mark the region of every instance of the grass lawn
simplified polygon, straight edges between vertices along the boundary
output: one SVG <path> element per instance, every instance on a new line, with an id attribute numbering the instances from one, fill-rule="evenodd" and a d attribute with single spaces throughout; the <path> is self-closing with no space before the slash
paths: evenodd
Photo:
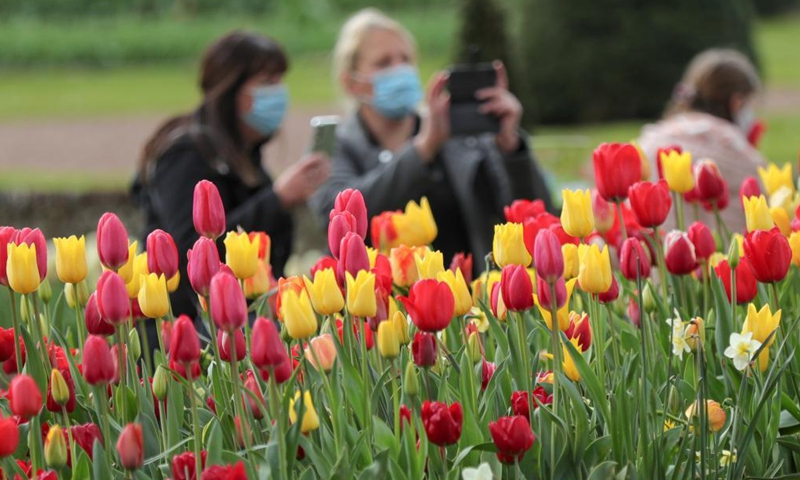
<path id="1" fill-rule="evenodd" d="M 329 52 L 342 19 L 335 16 L 324 22 L 300 25 L 282 18 L 244 18 L 145 21 L 133 19 L 86 19 L 77 24 L 52 23 L 30 20 L 0 20 L 0 65 L 9 65 L 0 77 L 0 122 L 41 118 L 85 118 L 97 116 L 171 113 L 188 109 L 197 102 L 196 66 L 193 62 L 174 58 L 194 58 L 211 39 L 234 27 L 255 29 L 275 36 L 285 44 L 292 60 L 292 66 L 287 79 L 293 105 L 306 106 L 330 104 L 338 97 L 331 76 Z M 643 121 L 557 127 L 546 126 L 535 129 L 535 145 L 542 162 L 559 181 L 573 181 L 595 146 L 602 141 L 629 141 L 637 136 Z M 800 26 L 800 15 L 759 22 L 755 31 L 767 87 L 800 90 L 800 51 L 795 47 Z M 449 65 L 457 24 L 453 10 L 432 10 L 421 13 L 397 13 L 397 17 L 412 30 L 418 41 L 422 62 L 420 68 L 423 78 L 427 78 L 436 70 Z M 763 112 L 769 128 L 761 146 L 767 158 L 779 162 L 796 160 L 800 140 L 800 114 Z M 38 184 L 36 176 L 21 170 L 4 173 L 0 186 Z M 77 175 L 52 187 L 89 189 L 98 183 Z M 146 57 L 158 59 L 142 65 L 136 64 Z M 87 65 L 81 68 L 66 65 L 76 63 Z M 36 68 L 30 68 L 34 58 L 38 59 Z"/>

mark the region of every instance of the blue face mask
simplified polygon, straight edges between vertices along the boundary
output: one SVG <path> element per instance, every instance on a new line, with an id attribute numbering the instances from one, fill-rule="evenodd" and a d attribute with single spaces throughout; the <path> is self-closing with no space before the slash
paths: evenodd
<path id="1" fill-rule="evenodd" d="M 417 70 L 409 65 L 401 65 L 382 70 L 372 75 L 373 96 L 369 103 L 381 114 L 391 119 L 399 119 L 413 113 L 417 104 L 424 98 Z"/>
<path id="2" fill-rule="evenodd" d="M 252 92 L 253 101 L 249 112 L 246 113 L 243 119 L 246 124 L 263 135 L 270 135 L 279 127 L 285 116 L 288 105 L 288 91 L 285 85 L 280 84 L 254 88 Z"/>

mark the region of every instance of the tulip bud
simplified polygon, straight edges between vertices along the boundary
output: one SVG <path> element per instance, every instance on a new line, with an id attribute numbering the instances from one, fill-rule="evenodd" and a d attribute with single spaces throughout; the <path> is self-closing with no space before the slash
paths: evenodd
<path id="1" fill-rule="evenodd" d="M 105 338 L 90 334 L 85 343 L 83 350 L 83 357 L 84 361 L 83 370 L 83 375 L 89 385 L 105 385 L 111 382 L 114 378 L 114 361 L 112 357 L 111 351 Z"/>
<path id="2" fill-rule="evenodd" d="M 469 334 L 467 342 L 467 352 L 468 356 L 473 364 L 475 364 L 481 360 L 482 358 L 481 340 L 479 335 L 476 331 Z"/>
<path id="3" fill-rule="evenodd" d="M 400 311 L 395 311 L 390 319 L 396 332 L 398 340 L 401 345 L 407 345 L 411 341 L 410 336 L 408 330 L 408 324 L 406 316 Z"/>
<path id="4" fill-rule="evenodd" d="M 654 312 L 657 307 L 657 305 L 651 284 L 647 283 L 644 288 L 643 293 L 643 303 L 645 313 L 650 313 Z"/>
<path id="5" fill-rule="evenodd" d="M 10 400 L 10 409 L 13 414 L 20 417 L 24 420 L 31 418 L 39 414 L 42 407 L 42 395 L 34 379 L 28 375 L 21 374 L 14 377 L 10 384 L 8 391 L 8 396 Z"/>
<path id="6" fill-rule="evenodd" d="M 375 291 L 375 273 L 360 270 L 355 278 L 349 272 L 345 272 L 347 290 L 347 308 L 351 315 L 363 318 L 376 315 L 377 305 Z"/>
<path id="7" fill-rule="evenodd" d="M 67 461 L 68 452 L 64 433 L 59 425 L 51 426 L 46 438 L 44 449 L 45 460 L 47 465 L 52 468 L 58 469 L 66 465 Z"/>
<path id="8" fill-rule="evenodd" d="M 408 362 L 406 368 L 404 375 L 403 381 L 404 387 L 405 392 L 409 397 L 414 398 L 419 394 L 420 385 L 418 376 L 416 368 L 413 362 Z"/>
<path id="9" fill-rule="evenodd" d="M 140 275 L 140 288 L 138 291 L 138 302 L 143 314 L 149 318 L 157 319 L 166 315 L 169 311 L 169 295 L 165 276 L 152 273 L 145 275 Z"/>
<path id="10" fill-rule="evenodd" d="M 359 190 L 353 189 L 345 189 L 338 193 L 335 199 L 334 208 L 330 214 L 331 219 L 338 213 L 346 211 L 352 215 L 355 222 L 355 232 L 359 234 L 362 238 L 366 238 L 368 227 L 368 217 L 367 210 L 363 196 Z"/>
<path id="11" fill-rule="evenodd" d="M 224 331 L 231 332 L 242 328 L 247 320 L 247 306 L 243 291 L 235 276 L 221 271 L 212 277 L 210 289 L 211 313 L 213 320 L 217 327 Z"/>
<path id="12" fill-rule="evenodd" d="M 163 366 L 159 365 L 156 370 L 154 375 L 153 382 L 153 393 L 156 398 L 161 401 L 164 401 L 166 398 L 168 390 L 168 384 L 169 380 L 167 372 Z"/>
<path id="13" fill-rule="evenodd" d="M 675 275 L 685 275 L 691 273 L 695 268 L 697 264 L 695 249 L 687 234 L 677 230 L 672 230 L 665 238 L 665 262 L 668 271 Z"/>
<path id="14" fill-rule="evenodd" d="M 382 357 L 392 360 L 398 356 L 400 351 L 400 344 L 398 338 L 397 332 L 392 321 L 384 321 L 379 324 L 377 334 L 377 342 L 379 351 Z"/>
<path id="15" fill-rule="evenodd" d="M 326 372 L 331 372 L 337 354 L 334 342 L 331 334 L 326 333 L 312 339 L 305 350 L 305 354 L 306 358 L 316 370 L 321 369 Z M 316 364 L 318 359 L 319 365 Z"/>
<path id="16" fill-rule="evenodd" d="M 160 229 L 156 229 L 148 235 L 146 242 L 146 248 L 148 255 L 147 260 L 147 264 L 149 272 L 159 275 L 164 275 L 165 278 L 169 279 L 173 277 L 178 273 L 179 263 L 179 256 L 176 244 L 170 234 Z"/>
<path id="17" fill-rule="evenodd" d="M 209 290 L 212 278 L 220 271 L 220 262 L 219 253 L 216 245 L 214 241 L 205 237 L 200 237 L 194 244 L 193 248 L 189 250 L 187 255 L 188 259 L 187 272 L 191 286 L 196 293 L 201 296 L 205 296 L 209 294 Z"/>
<path id="18" fill-rule="evenodd" d="M 0 440 L 0 458 L 8 457 L 14 454 L 19 444 L 19 427 L 16 420 L 13 418 L 4 418 L 0 415 Z"/>
<path id="19" fill-rule="evenodd" d="M 537 234 L 534 249 L 534 264 L 538 275 L 548 283 L 554 283 L 556 279 L 560 278 L 564 272 L 564 260 L 561 245 L 555 233 L 548 229 L 543 229 Z M 508 305 L 508 300 L 504 299 Z"/>
<path id="20" fill-rule="evenodd" d="M 70 396 L 69 388 L 63 375 L 58 369 L 53 369 L 51 373 L 51 392 L 53 399 L 58 405 L 63 406 L 69 402 Z"/>
<path id="21" fill-rule="evenodd" d="M 20 245 L 9 243 L 7 250 L 7 276 L 9 285 L 11 289 L 20 294 L 29 294 L 35 292 L 39 287 L 41 280 L 37 264 L 37 247 L 35 244 L 29 245 L 24 243 Z"/>
<path id="22" fill-rule="evenodd" d="M 127 347 L 129 348 L 132 355 L 135 361 L 139 359 L 141 355 L 141 346 L 140 337 L 136 328 L 129 330 Z"/>
<path id="23" fill-rule="evenodd" d="M 226 220 L 224 207 L 217 187 L 211 182 L 207 180 L 202 180 L 196 184 L 194 191 L 193 204 L 193 221 L 195 229 L 201 236 L 214 240 L 224 233 L 226 225 Z"/>
<path id="24" fill-rule="evenodd" d="M 418 367 L 432 367 L 436 362 L 437 358 L 436 337 L 432 334 L 424 332 L 417 332 L 412 343 L 412 351 L 414 362 Z"/>
<path id="25" fill-rule="evenodd" d="M 358 272 L 362 270 L 369 271 L 370 267 L 369 258 L 364 241 L 359 235 L 353 232 L 349 232 L 341 239 L 340 251 L 340 255 L 337 266 L 337 280 L 341 286 L 346 283 L 346 277 L 345 273 L 348 272 L 357 278 Z"/>
<path id="26" fill-rule="evenodd" d="M 84 280 L 76 285 L 69 283 L 65 284 L 64 288 L 64 292 L 67 303 L 70 308 L 82 307 L 85 306 L 89 298 L 89 294 L 87 282 Z"/>
<path id="27" fill-rule="evenodd" d="M 120 275 L 110 270 L 104 272 L 98 281 L 97 288 L 97 305 L 101 315 L 104 320 L 114 325 L 120 325 L 127 322 L 130 317 L 130 301 L 125 283 Z"/>
<path id="28" fill-rule="evenodd" d="M 97 230 L 97 245 L 98 253 L 101 263 L 108 269 L 115 271 L 121 267 L 128 261 L 129 255 L 127 231 L 117 215 L 107 212 L 99 219 Z"/>
<path id="29" fill-rule="evenodd" d="M 45 304 L 49 303 L 49 302 L 52 297 L 52 288 L 49 281 L 46 277 L 41 283 L 39 287 L 38 292 L 40 298 Z"/>
<path id="30" fill-rule="evenodd" d="M 507 265 L 502 272 L 502 279 L 500 285 L 503 302 L 507 309 L 511 311 L 525 311 L 529 309 L 533 306 L 533 285 L 525 267 L 517 265 Z M 563 272 L 563 266 L 560 271 Z M 563 278 L 560 283 L 563 283 Z"/>
<path id="31" fill-rule="evenodd" d="M 740 257 L 740 247 L 737 241 L 735 239 L 731 243 L 728 253 L 728 263 L 731 268 L 735 269 L 739 265 Z"/>

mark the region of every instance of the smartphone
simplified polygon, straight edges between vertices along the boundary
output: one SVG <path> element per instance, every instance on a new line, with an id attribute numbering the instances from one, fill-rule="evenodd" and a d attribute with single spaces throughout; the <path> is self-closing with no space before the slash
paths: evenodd
<path id="1" fill-rule="evenodd" d="M 452 135 L 473 135 L 488 132 L 496 133 L 499 129 L 499 121 L 497 117 L 480 113 L 478 109 L 481 103 L 476 97 L 476 91 L 495 86 L 497 81 L 496 71 L 491 63 L 470 64 L 458 65 L 449 68 L 449 75 L 447 88 L 450 94 L 450 118 Z"/>
<path id="2" fill-rule="evenodd" d="M 330 115 L 326 116 L 316 116 L 311 119 L 310 124 L 313 130 L 313 133 L 310 152 L 319 152 L 327 154 L 332 157 L 335 144 L 335 134 L 336 128 L 340 121 L 340 117 L 335 115 Z"/>

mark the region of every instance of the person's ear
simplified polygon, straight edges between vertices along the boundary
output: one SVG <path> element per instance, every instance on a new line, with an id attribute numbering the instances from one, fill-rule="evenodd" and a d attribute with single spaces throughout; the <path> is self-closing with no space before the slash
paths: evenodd
<path id="1" fill-rule="evenodd" d="M 733 93 L 729 101 L 729 110 L 732 117 L 735 118 L 740 111 L 743 107 L 746 99 L 744 95 L 740 93 Z"/>

